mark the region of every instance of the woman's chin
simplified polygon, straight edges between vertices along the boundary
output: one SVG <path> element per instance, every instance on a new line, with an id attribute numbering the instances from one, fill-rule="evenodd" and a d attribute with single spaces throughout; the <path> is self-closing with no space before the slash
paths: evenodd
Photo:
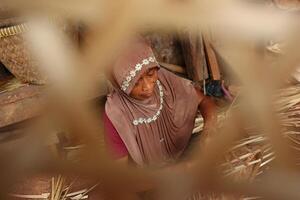
<path id="1" fill-rule="evenodd" d="M 153 96 L 153 92 L 151 93 L 145 93 L 139 96 L 139 99 L 144 100 L 145 100 Z"/>

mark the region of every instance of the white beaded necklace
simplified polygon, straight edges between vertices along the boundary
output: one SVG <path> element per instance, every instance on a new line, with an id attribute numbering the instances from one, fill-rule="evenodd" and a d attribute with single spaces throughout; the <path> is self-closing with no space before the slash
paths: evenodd
<path id="1" fill-rule="evenodd" d="M 146 123 L 150 123 L 157 120 L 160 114 L 161 114 L 161 110 L 163 109 L 163 100 L 164 102 L 163 97 L 164 95 L 162 87 L 159 80 L 157 80 L 156 83 L 158 87 L 159 91 L 160 101 L 160 105 L 158 110 L 155 114 L 154 116 L 147 118 L 142 118 L 134 119 L 132 123 L 136 126 L 140 124 Z"/>

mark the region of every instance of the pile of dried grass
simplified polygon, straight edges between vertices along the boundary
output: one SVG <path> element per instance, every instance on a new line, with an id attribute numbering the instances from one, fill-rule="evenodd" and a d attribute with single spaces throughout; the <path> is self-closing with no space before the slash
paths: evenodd
<path id="1" fill-rule="evenodd" d="M 83 187 L 81 181 L 77 178 L 79 177 L 71 178 L 66 178 L 66 177 L 62 175 L 57 175 L 59 176 L 53 177 L 49 180 L 50 188 L 48 192 L 44 192 L 39 194 L 29 194 L 25 190 L 25 194 L 18 194 L 14 193 L 10 194 L 11 197 L 19 199 L 35 199 L 56 200 L 75 200 L 88 199 L 89 197 L 89 193 L 95 189 L 98 185 L 98 183 L 96 184 L 89 184 L 92 186 L 87 187 Z"/>
<path id="2" fill-rule="evenodd" d="M 229 176 L 235 180 L 241 180 L 252 181 L 266 170 L 271 167 L 271 163 L 275 158 L 275 154 L 270 143 L 269 142 L 267 136 L 256 130 L 250 129 L 245 129 L 247 137 L 235 143 L 235 145 L 225 154 L 225 162 L 221 166 L 225 176 Z M 300 85 L 298 84 L 279 90 L 276 102 L 277 113 L 280 117 L 280 121 L 283 128 L 282 133 L 288 140 L 291 147 L 300 153 L 300 133 L 299 129 L 300 125 Z M 223 112 L 219 118 L 220 119 L 225 119 L 225 115 Z M 260 197 L 251 197 L 252 200 Z M 246 197 L 241 199 L 247 199 Z"/>
<path id="3" fill-rule="evenodd" d="M 226 161 L 223 165 L 228 167 L 225 171 L 225 175 L 230 175 L 242 173 L 245 169 L 250 168 L 248 173 L 252 174 L 251 179 L 258 175 L 262 173 L 264 168 L 273 160 L 275 159 L 275 156 L 271 146 L 268 142 L 268 138 L 261 133 L 252 129 L 246 129 L 247 137 L 243 139 L 236 143 L 236 145 L 229 150 L 226 156 Z M 278 91 L 278 95 L 275 102 L 281 124 L 283 128 L 282 132 L 287 139 L 292 142 L 291 147 L 299 151 L 300 149 L 300 132 L 298 127 L 300 127 L 300 84 L 281 89 Z M 256 173 L 251 172 L 250 171 L 256 171 Z"/>

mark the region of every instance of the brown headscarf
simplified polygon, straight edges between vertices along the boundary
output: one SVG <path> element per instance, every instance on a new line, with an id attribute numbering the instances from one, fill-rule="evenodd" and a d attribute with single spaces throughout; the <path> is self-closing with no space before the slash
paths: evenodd
<path id="1" fill-rule="evenodd" d="M 181 155 L 189 141 L 192 131 L 199 101 L 194 87 L 190 81 L 179 77 L 164 69 L 159 68 L 157 86 L 152 97 L 144 101 L 138 100 L 133 98 L 129 95 L 136 82 L 147 69 L 159 66 L 150 47 L 143 41 L 139 40 L 135 40 L 117 60 L 113 68 L 113 77 L 116 83 L 112 92 L 107 96 L 107 100 L 105 108 L 107 115 L 113 124 L 127 148 L 131 158 L 139 165 L 163 165 L 175 160 Z"/>

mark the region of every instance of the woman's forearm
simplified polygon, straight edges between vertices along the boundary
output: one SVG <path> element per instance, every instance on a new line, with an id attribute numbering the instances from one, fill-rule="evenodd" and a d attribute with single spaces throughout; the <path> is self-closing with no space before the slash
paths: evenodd
<path id="1" fill-rule="evenodd" d="M 199 108 L 200 112 L 204 119 L 204 131 L 208 130 L 214 126 L 216 125 L 217 118 L 216 117 L 216 107 L 214 103 L 210 98 L 205 96 L 201 102 L 200 101 Z"/>

